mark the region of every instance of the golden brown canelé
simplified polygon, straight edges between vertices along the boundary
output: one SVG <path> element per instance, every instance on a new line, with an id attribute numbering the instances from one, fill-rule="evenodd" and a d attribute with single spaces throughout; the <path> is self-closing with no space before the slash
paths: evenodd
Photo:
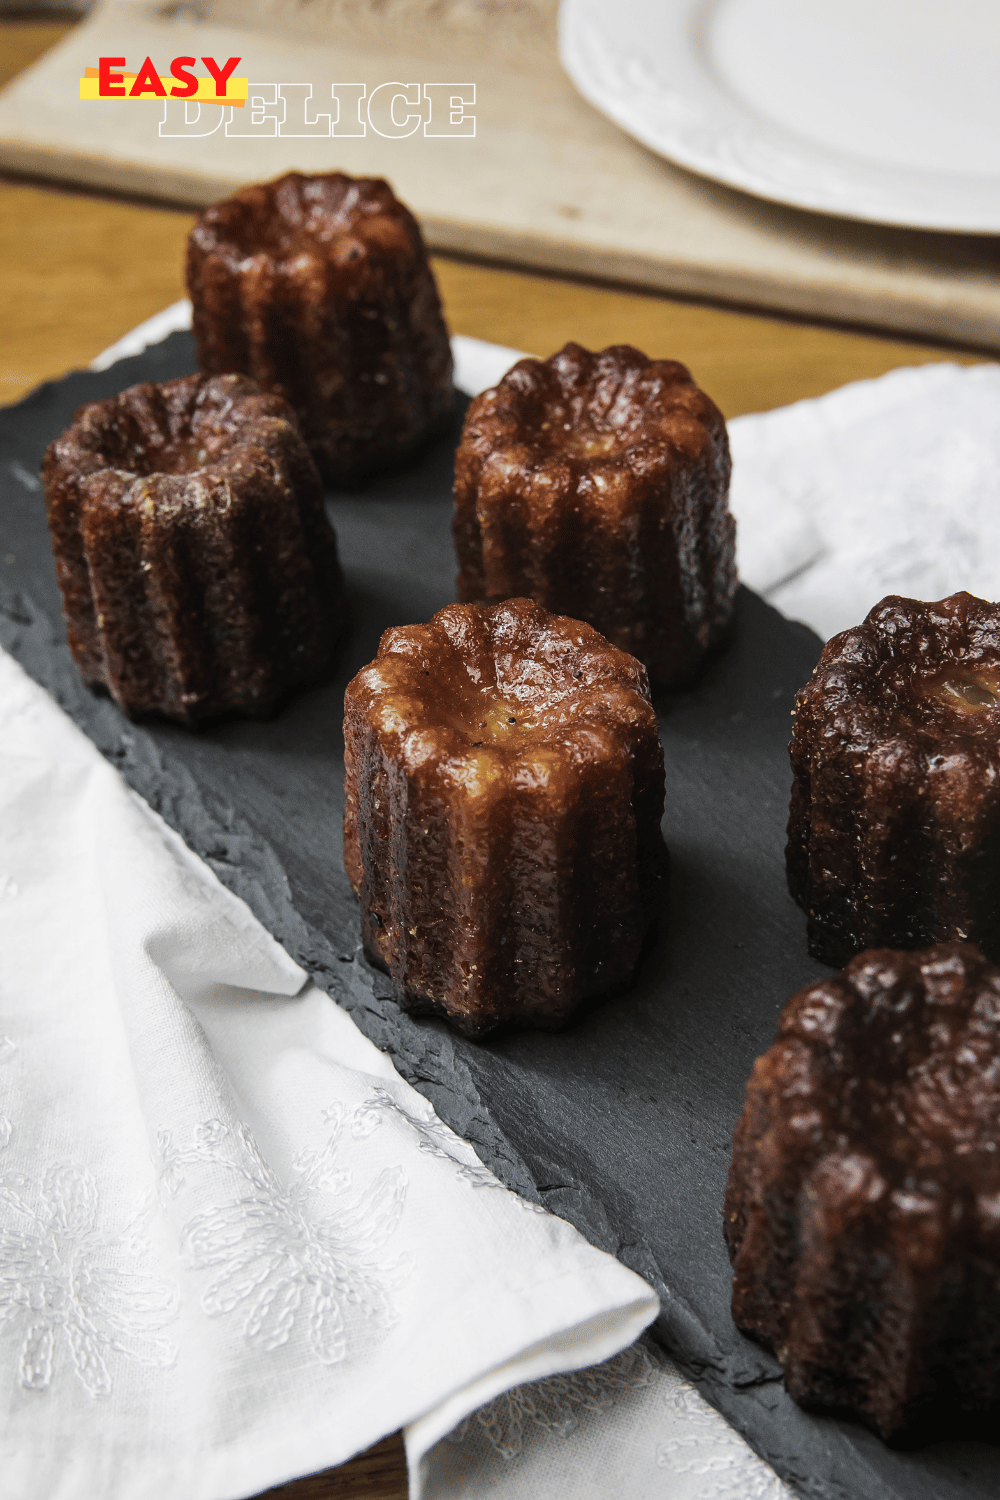
<path id="1" fill-rule="evenodd" d="M 908 1442 L 954 1428 L 993 1426 L 1000 1417 L 1000 973 L 970 944 L 948 943 L 914 953 L 875 949 L 857 956 L 839 976 L 799 991 L 784 1008 L 774 1046 L 756 1062 L 737 1129 L 723 1221 L 733 1267 L 733 1316 L 739 1328 L 770 1345 L 783 1363 L 787 1391 L 803 1405 L 855 1415 L 882 1436 Z"/>
<path id="2" fill-rule="evenodd" d="M 664 801 L 664 765 L 645 669 L 584 624 L 549 614 L 527 599 L 492 606 L 451 605 L 426 624 L 387 630 L 375 661 L 354 678 L 346 693 L 345 867 L 360 900 L 363 941 L 369 958 L 388 971 L 404 1008 L 442 1013 L 466 1034 L 482 1034 L 505 1022 L 538 1027 L 560 1026 L 584 1000 L 619 989 L 630 979 L 660 900 L 667 863 L 660 827 Z"/>
<path id="3" fill-rule="evenodd" d="M 890 595 L 874 608 L 861 626 L 836 636 L 825 646 L 813 677 L 797 695 L 791 754 L 794 779 L 788 828 L 787 863 L 790 891 L 808 915 L 809 951 L 834 967 L 870 945 L 910 948 L 959 938 L 978 943 L 990 959 L 1000 959 L 1000 607 L 962 592 L 933 604 Z"/>
<path id="4" fill-rule="evenodd" d="M 72 654 L 86 683 L 105 686 L 128 715 L 162 714 L 187 724 L 231 710 L 257 715 L 269 712 L 287 689 L 325 677 L 346 624 L 345 598 L 334 533 L 325 516 L 321 482 L 288 405 L 243 376 L 227 375 L 138 384 L 114 398 L 80 407 L 71 426 L 47 451 L 42 468 L 50 530 Z"/>
<path id="5" fill-rule="evenodd" d="M 735 524 L 728 508 L 730 457 L 724 418 L 680 363 L 651 359 L 625 344 L 592 353 L 571 342 L 548 360 L 524 359 L 470 405 L 456 459 L 454 536 L 459 563 L 459 599 L 494 601 L 522 594 L 547 608 L 589 622 L 614 644 L 643 661 L 654 684 L 667 687 L 689 682 L 730 621 L 736 587 Z"/>
<path id="6" fill-rule="evenodd" d="M 452 357 L 436 285 L 417 222 L 384 181 L 335 172 L 311 177 L 293 172 L 269 183 L 252 185 L 203 212 L 189 236 L 186 273 L 200 366 L 206 373 L 242 372 L 290 402 L 325 481 L 345 484 L 378 467 L 399 460 L 448 423 L 453 412 Z"/>

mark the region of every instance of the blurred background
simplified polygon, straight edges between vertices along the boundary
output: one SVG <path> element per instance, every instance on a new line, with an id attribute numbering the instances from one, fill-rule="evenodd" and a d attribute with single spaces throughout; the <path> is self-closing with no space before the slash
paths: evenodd
<path id="1" fill-rule="evenodd" d="M 182 248 L 196 209 L 248 181 L 293 168 L 384 174 L 418 215 L 432 247 L 452 329 L 545 355 L 571 336 L 593 346 L 625 338 L 654 353 L 684 357 L 729 415 L 765 410 L 901 364 L 936 358 L 943 347 L 969 359 L 1000 346 L 998 239 L 987 227 L 998 212 L 997 131 L 965 173 L 947 155 L 922 167 L 897 160 L 909 111 L 934 114 L 955 70 L 939 60 L 929 87 L 938 6 L 908 6 L 910 49 L 902 48 L 895 0 L 864 8 L 893 26 L 865 22 L 853 54 L 826 37 L 833 9 L 774 0 L 625 0 L 613 6 L 593 0 L 535 0 L 318 0 L 295 6 L 272 0 L 78 0 L 59 10 L 0 4 L 3 313 L 7 332 L 0 398 L 14 401 L 40 380 L 87 361 L 137 323 L 183 295 Z M 123 55 L 134 69 L 150 54 L 163 69 L 180 52 L 237 55 L 254 83 L 311 82 L 313 118 L 328 111 L 333 80 L 452 80 L 476 86 L 476 139 L 433 138 L 418 127 L 404 138 L 281 134 L 270 136 L 160 136 L 163 103 L 81 102 L 76 80 L 103 55 Z M 992 46 L 995 8 L 967 0 L 949 11 L 959 65 L 965 67 L 978 26 Z M 966 135 L 953 129 L 948 151 L 982 135 L 986 117 L 973 68 Z M 802 124 L 802 76 L 813 69 L 818 123 L 812 136 Z M 763 58 L 771 69 L 768 98 L 755 89 Z M 842 141 L 829 122 L 844 99 Z M 796 83 L 773 107 L 781 77 Z"/>

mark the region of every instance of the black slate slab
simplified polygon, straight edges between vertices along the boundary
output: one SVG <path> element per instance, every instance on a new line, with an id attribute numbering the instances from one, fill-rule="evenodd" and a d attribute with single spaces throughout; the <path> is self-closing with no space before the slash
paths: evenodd
<path id="1" fill-rule="evenodd" d="M 68 655 L 37 473 L 46 443 L 67 425 L 77 404 L 109 395 L 140 379 L 165 379 L 195 369 L 191 338 L 181 334 L 103 373 L 78 373 L 41 389 L 0 417 L 0 641 L 57 700 L 124 775 L 251 908 L 507 1184 L 573 1222 L 595 1244 L 617 1255 L 658 1287 L 663 1309 L 654 1331 L 705 1393 L 805 1500 L 985 1500 L 1000 1493 L 1000 1448 L 968 1442 L 938 1443 L 915 1453 L 894 1453 L 861 1428 L 803 1413 L 785 1396 L 776 1362 L 736 1332 L 729 1315 L 729 1269 L 721 1232 L 721 1207 L 733 1129 L 753 1059 L 770 1044 L 780 1007 L 794 990 L 824 971 L 805 955 L 804 921 L 784 889 L 783 849 L 789 778 L 786 748 L 792 699 L 819 655 L 818 638 L 742 590 L 734 640 L 695 692 L 659 703 L 669 799 L 664 826 L 673 869 L 669 912 L 631 994 L 596 1009 L 563 1034 L 521 1033 L 478 1045 L 451 1034 L 440 1021 L 404 1016 L 359 952 L 357 911 L 341 861 L 343 689 L 389 625 L 425 619 L 454 598 L 450 522 L 451 442 L 443 442 L 404 473 L 383 478 L 364 494 L 331 500 L 356 623 L 337 684 L 299 695 L 268 723 L 228 722 L 192 734 L 169 725 L 131 725 L 110 702 L 83 689 Z"/>

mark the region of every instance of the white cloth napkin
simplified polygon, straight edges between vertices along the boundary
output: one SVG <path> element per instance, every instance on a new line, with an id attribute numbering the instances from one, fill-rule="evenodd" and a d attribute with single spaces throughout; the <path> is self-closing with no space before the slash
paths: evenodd
<path id="1" fill-rule="evenodd" d="M 657 1312 L 656 1297 L 642 1281 L 563 1222 L 505 1191 L 333 1002 L 311 984 L 247 910 L 122 781 L 10 657 L 0 657 L 0 1493 L 14 1500 L 240 1500 L 284 1479 L 337 1464 L 404 1424 L 418 1422 L 412 1457 L 509 1384 L 595 1363 L 631 1342 Z"/>
<path id="2" fill-rule="evenodd" d="M 933 601 L 963 588 L 986 599 L 1000 598 L 1000 365 L 988 363 L 966 367 L 944 364 L 901 369 L 774 412 L 739 418 L 729 424 L 734 466 L 732 504 L 739 523 L 741 577 L 787 615 L 806 622 L 824 638 L 857 624 L 884 595 L 892 593 Z"/>

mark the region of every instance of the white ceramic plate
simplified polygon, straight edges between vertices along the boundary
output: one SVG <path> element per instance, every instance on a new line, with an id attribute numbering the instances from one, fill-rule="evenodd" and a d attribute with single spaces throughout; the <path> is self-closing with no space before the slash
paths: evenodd
<path id="1" fill-rule="evenodd" d="M 562 0 L 559 46 L 564 67 L 585 97 L 644 144 L 691 170 L 768 199 L 859 219 L 918 228 L 1000 234 L 1000 0 Z"/>

